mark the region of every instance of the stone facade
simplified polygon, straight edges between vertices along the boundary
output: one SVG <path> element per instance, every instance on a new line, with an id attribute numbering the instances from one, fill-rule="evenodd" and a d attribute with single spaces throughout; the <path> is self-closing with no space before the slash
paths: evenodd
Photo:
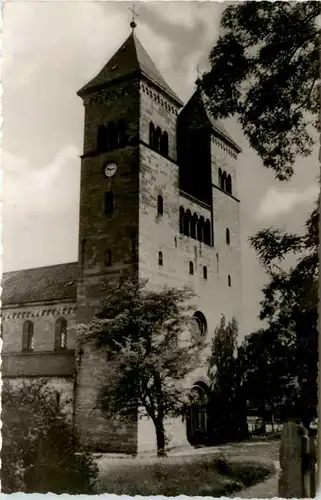
<path id="1" fill-rule="evenodd" d="M 156 290 L 166 286 L 181 287 L 188 284 L 196 293 L 198 314 L 203 318 L 203 333 L 209 341 L 223 313 L 229 321 L 234 316 L 241 321 L 241 259 L 238 192 L 237 185 L 237 156 L 240 150 L 222 126 L 208 116 L 202 97 L 196 92 L 185 106 L 167 85 L 133 33 L 99 74 L 77 93 L 83 100 L 85 113 L 84 148 L 81 160 L 81 176 L 78 262 L 55 267 L 24 271 L 8 274 L 3 285 L 8 297 L 3 312 L 3 356 L 4 376 L 18 382 L 27 377 L 46 376 L 53 386 L 71 395 L 75 427 L 85 447 L 102 451 L 133 453 L 155 447 L 155 437 L 149 421 L 133 420 L 131 426 L 109 421 L 95 408 L 98 393 L 103 384 L 108 365 L 104 356 L 90 345 L 86 345 L 82 352 L 75 354 L 77 324 L 90 321 L 100 305 L 106 284 L 110 279 L 124 272 L 148 280 L 148 286 Z M 172 419 L 166 425 L 176 444 L 186 441 L 186 424 Z M 55 324 L 62 318 L 68 323 L 67 345 L 57 350 Z M 206 388 L 206 367 L 200 366 L 185 382 L 190 389 L 196 384 Z M 26 318 L 33 320 L 34 335 L 32 349 L 24 349 L 23 331 Z M 42 283 L 37 293 L 28 293 L 29 283 Z M 57 275 L 57 286 L 47 289 L 46 283 L 54 284 Z M 221 181 L 229 176 L 229 185 Z M 19 293 L 22 284 L 25 292 Z"/>

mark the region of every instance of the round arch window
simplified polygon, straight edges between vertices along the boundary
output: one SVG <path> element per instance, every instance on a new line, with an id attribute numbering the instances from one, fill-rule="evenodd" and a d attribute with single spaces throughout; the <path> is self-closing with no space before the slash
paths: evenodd
<path id="1" fill-rule="evenodd" d="M 205 317 L 203 313 L 199 311 L 196 311 L 193 316 L 194 319 L 197 325 L 199 333 L 202 337 L 206 335 L 207 331 L 207 322 Z"/>
<path id="2" fill-rule="evenodd" d="M 208 392 L 203 386 L 203 384 L 195 384 L 190 391 L 189 397 L 192 404 L 204 404 L 208 403 Z"/>

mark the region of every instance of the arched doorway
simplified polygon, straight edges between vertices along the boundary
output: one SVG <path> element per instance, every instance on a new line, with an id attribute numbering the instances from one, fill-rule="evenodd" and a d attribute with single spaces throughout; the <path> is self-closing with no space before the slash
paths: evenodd
<path id="1" fill-rule="evenodd" d="M 209 425 L 209 413 L 208 409 L 209 397 L 209 390 L 207 386 L 204 382 L 197 382 L 192 388 L 190 392 L 190 404 L 187 413 L 187 438 L 191 445 L 199 445 L 208 443 Z"/>

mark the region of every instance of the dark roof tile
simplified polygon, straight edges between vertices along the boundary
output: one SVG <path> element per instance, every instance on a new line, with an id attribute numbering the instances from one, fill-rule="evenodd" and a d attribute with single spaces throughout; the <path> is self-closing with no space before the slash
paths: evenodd
<path id="1" fill-rule="evenodd" d="M 8 272 L 3 274 L 2 279 L 2 296 L 1 298 L 3 306 L 32 302 L 37 302 L 66 299 L 75 300 L 77 295 L 77 274 L 78 262 L 69 263 L 49 266 L 22 270 Z"/>
<path id="2" fill-rule="evenodd" d="M 159 87 L 175 100 L 178 104 L 183 105 L 183 103 L 166 82 L 158 70 L 142 45 L 133 32 L 114 55 L 94 78 L 78 91 L 78 95 L 82 96 L 89 93 L 95 89 L 110 83 L 123 77 L 139 72 L 152 82 Z"/>

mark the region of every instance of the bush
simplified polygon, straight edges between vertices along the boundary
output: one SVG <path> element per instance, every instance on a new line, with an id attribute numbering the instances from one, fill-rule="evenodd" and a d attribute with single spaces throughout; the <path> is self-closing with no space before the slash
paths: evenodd
<path id="1" fill-rule="evenodd" d="M 18 491 L 29 493 L 44 493 L 48 492 L 77 494 L 84 493 L 95 493 L 95 485 L 98 475 L 98 468 L 93 459 L 87 454 L 77 455 L 74 450 L 78 448 L 78 443 L 74 436 L 63 406 L 57 403 L 55 393 L 49 389 L 45 381 L 36 381 L 23 384 L 13 389 L 8 382 L 3 384 L 2 391 L 2 443 L 1 458 L 2 462 L 1 477 L 3 493 L 10 493 Z"/>

